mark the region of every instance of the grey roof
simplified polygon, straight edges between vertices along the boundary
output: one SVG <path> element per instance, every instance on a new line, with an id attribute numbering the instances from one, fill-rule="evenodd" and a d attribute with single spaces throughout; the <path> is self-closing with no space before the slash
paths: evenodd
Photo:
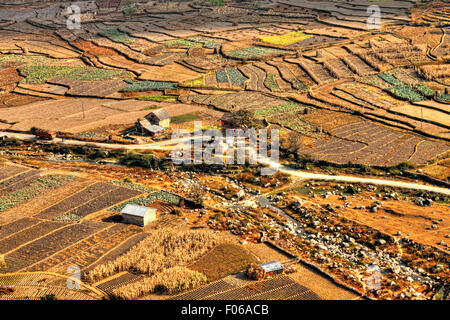
<path id="1" fill-rule="evenodd" d="M 266 273 L 272 272 L 280 270 L 283 270 L 284 267 L 283 266 L 280 262 L 275 261 L 271 261 L 269 262 L 268 262 L 260 264 L 260 266 L 264 269 Z"/>
<path id="2" fill-rule="evenodd" d="M 150 132 L 154 133 L 158 133 L 159 132 L 164 131 L 164 128 L 160 126 L 156 125 L 148 125 L 150 126 L 145 126 L 145 129 Z"/>
<path id="3" fill-rule="evenodd" d="M 146 116 L 149 116 L 154 115 L 156 117 L 161 121 L 166 119 L 170 118 L 170 116 L 167 111 L 163 108 L 162 108 L 151 112 L 151 113 Z"/>
<path id="4" fill-rule="evenodd" d="M 135 216 L 144 217 L 146 213 L 150 210 L 156 211 L 155 210 L 157 209 L 147 207 L 130 204 L 128 204 L 122 209 L 121 213 Z"/>

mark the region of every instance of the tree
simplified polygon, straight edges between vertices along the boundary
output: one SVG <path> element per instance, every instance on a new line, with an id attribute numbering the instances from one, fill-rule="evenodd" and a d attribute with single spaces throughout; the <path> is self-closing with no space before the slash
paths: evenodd
<path id="1" fill-rule="evenodd" d="M 239 110 L 233 113 L 232 112 L 231 120 L 232 124 L 236 127 L 249 128 L 259 128 L 263 127 L 262 122 L 255 118 L 253 112 L 252 112 L 248 110 Z"/>
<path id="2" fill-rule="evenodd" d="M 255 264 L 250 264 L 247 269 L 246 273 L 249 278 L 253 280 L 261 280 L 265 278 L 266 274 L 265 270 L 260 266 Z"/>

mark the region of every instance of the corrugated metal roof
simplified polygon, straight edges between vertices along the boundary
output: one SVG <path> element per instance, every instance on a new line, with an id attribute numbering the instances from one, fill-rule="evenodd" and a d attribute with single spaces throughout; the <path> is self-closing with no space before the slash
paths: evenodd
<path id="1" fill-rule="evenodd" d="M 272 262 L 268 262 L 260 264 L 260 266 L 264 269 L 266 273 L 275 272 L 273 271 L 283 270 L 284 267 L 283 266 L 280 262 L 274 261 L 270 261 Z"/>
<path id="2" fill-rule="evenodd" d="M 130 204 L 128 204 L 122 209 L 121 213 L 135 216 L 144 217 L 146 213 L 150 210 L 151 211 L 156 211 L 156 209 L 147 207 Z"/>

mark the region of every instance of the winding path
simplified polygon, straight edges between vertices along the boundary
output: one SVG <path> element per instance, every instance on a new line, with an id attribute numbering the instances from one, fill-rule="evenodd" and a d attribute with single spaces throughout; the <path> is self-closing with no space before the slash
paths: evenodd
<path id="1" fill-rule="evenodd" d="M 259 157 L 258 161 L 262 164 L 267 165 L 274 169 L 291 176 L 303 179 L 331 181 L 353 183 L 362 183 L 409 189 L 421 190 L 443 194 L 450 195 L 450 189 L 417 183 L 413 183 L 400 181 L 374 178 L 365 178 L 356 176 L 330 175 L 307 172 L 287 167 L 276 162 L 268 158 L 263 158 Z M 194 137 L 183 138 L 138 145 L 134 144 L 119 144 L 95 143 L 73 140 L 56 138 L 50 143 L 59 143 L 69 145 L 77 145 L 94 146 L 99 148 L 114 149 L 141 150 L 167 150 L 172 148 L 182 142 L 186 142 Z M 35 139 L 35 135 L 5 132 L 0 132 L 0 136 L 13 137 L 23 140 Z M 209 136 L 204 136 L 204 139 L 208 140 Z"/>

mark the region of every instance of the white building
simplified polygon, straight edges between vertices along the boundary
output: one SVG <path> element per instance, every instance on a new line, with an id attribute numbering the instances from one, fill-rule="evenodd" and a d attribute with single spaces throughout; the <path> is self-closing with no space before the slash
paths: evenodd
<path id="1" fill-rule="evenodd" d="M 121 211 L 124 223 L 134 224 L 139 226 L 144 227 L 150 222 L 156 220 L 156 214 L 157 208 L 151 208 L 137 205 L 127 204 Z"/>

